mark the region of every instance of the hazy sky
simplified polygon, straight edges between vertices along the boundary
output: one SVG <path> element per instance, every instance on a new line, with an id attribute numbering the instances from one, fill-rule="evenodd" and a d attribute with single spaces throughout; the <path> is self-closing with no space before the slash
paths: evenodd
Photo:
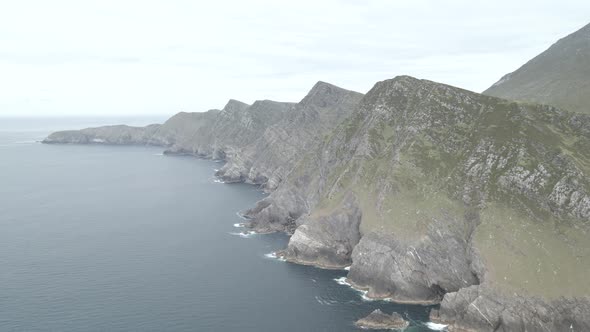
<path id="1" fill-rule="evenodd" d="M 590 22 L 590 1 L 497 0 L 493 1 L 409 1 L 323 1 L 145 1 L 18 0 L 0 2 L 0 115 L 75 115 L 172 114 L 178 111 L 200 111 L 222 107 L 230 97 L 251 103 L 255 98 L 298 102 L 318 79 L 365 93 L 378 81 L 405 74 L 446 83 L 481 92 L 507 72 L 512 71 L 559 39 Z"/>

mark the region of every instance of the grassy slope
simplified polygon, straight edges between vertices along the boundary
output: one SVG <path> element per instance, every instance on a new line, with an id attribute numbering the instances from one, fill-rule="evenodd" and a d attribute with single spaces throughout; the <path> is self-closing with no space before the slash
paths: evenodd
<path id="1" fill-rule="evenodd" d="M 531 60 L 514 72 L 507 75 L 483 93 L 509 99 L 537 102 L 549 104 L 576 112 L 590 113 L 590 24 L 555 43 L 547 50 Z"/>

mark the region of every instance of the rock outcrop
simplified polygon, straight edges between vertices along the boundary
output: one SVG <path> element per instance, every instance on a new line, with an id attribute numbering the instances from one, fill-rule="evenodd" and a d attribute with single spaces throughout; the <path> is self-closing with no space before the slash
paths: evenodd
<path id="1" fill-rule="evenodd" d="M 491 332 L 500 331 L 504 332 L 517 331 L 590 331 L 590 320 L 587 315 L 590 310 L 590 301 L 581 297 L 562 297 L 549 301 L 529 296 L 506 295 L 505 291 L 493 288 L 487 285 L 475 285 L 446 295 L 439 310 L 432 310 L 430 317 L 432 321 L 449 325 L 449 331 L 487 331 Z"/>
<path id="2" fill-rule="evenodd" d="M 390 315 L 382 312 L 380 309 L 376 309 L 367 316 L 355 322 L 355 325 L 363 329 L 387 329 L 402 330 L 409 326 L 409 322 L 408 322 L 398 313 L 394 312 Z"/>
<path id="3" fill-rule="evenodd" d="M 334 268 L 339 269 L 348 266 L 352 263 L 351 256 L 353 250 L 360 240 L 360 233 L 359 228 L 362 215 L 355 196 L 351 192 L 339 206 L 332 211 L 326 213 L 320 212 L 316 215 L 302 218 L 301 224 L 295 231 L 284 254 L 284 258 L 288 261 L 303 264 L 319 266 L 325 268 Z"/>

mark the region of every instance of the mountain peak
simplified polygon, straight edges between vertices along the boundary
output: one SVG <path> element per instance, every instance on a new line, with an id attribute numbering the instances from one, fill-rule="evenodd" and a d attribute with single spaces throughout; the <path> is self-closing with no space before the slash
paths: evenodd
<path id="1" fill-rule="evenodd" d="M 429 81 L 416 78 L 411 76 L 405 75 L 400 75 L 390 79 L 384 80 L 376 83 L 375 85 L 368 94 L 372 94 L 376 91 L 385 91 L 398 90 L 402 92 L 406 93 L 411 90 L 413 90 L 428 83 L 441 84 Z"/>
<path id="2" fill-rule="evenodd" d="M 361 95 L 360 93 L 344 89 L 329 83 L 322 81 L 318 81 L 301 101 L 300 104 L 305 105 L 311 105 L 319 107 L 328 107 L 336 103 L 343 98 L 353 95 Z"/>
<path id="3" fill-rule="evenodd" d="M 248 107 L 249 107 L 249 105 L 240 101 L 234 99 L 230 99 L 224 107 L 222 111 L 227 112 L 242 111 Z"/>

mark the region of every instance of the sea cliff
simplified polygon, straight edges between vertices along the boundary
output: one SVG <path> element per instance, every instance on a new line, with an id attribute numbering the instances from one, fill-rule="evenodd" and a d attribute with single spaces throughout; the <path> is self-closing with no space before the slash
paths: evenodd
<path id="1" fill-rule="evenodd" d="M 107 144 L 148 144 L 165 146 L 167 154 L 188 154 L 227 161 L 217 175 L 227 182 L 246 182 L 258 185 L 271 194 L 243 213 L 251 229 L 258 232 L 283 231 L 293 236 L 282 254 L 288 261 L 328 268 L 350 267 L 348 282 L 372 297 L 410 303 L 440 304 L 440 308 L 431 313 L 431 320 L 448 324 L 451 331 L 590 330 L 590 283 L 586 280 L 590 265 L 590 184 L 590 116 L 573 113 L 549 106 L 514 102 L 407 76 L 401 76 L 378 83 L 364 96 L 320 81 L 299 104 L 262 101 L 249 105 L 231 100 L 223 109 L 200 113 L 179 113 L 163 124 L 139 128 L 115 126 L 54 133 L 44 143 Z"/>

